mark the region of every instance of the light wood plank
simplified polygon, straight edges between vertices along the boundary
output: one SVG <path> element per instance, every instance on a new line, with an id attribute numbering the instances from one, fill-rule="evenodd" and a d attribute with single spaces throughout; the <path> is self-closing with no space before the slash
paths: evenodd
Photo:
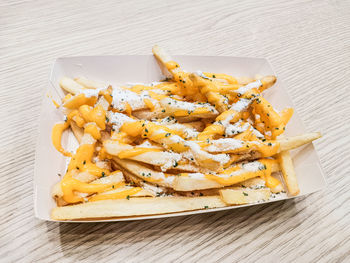
<path id="1" fill-rule="evenodd" d="M 345 262 L 350 260 L 350 179 L 349 175 L 350 137 L 349 71 L 350 59 L 350 1 L 344 1 L 200 1 L 125 1 L 121 3 L 114 1 L 25 1 L 18 0 L 0 2 L 0 51 L 1 57 L 0 80 L 0 117 L 1 121 L 0 138 L 0 261 L 9 262 L 153 262 L 239 262 L 306 262 Z M 41 98 L 47 83 L 51 64 L 56 57 L 103 54 L 149 54 L 154 43 L 168 48 L 174 54 L 249 56 L 267 57 L 275 68 L 277 76 L 284 81 L 299 113 L 310 131 L 321 131 L 324 137 L 315 143 L 329 184 L 328 189 L 304 198 L 224 212 L 157 220 L 92 224 L 64 224 L 44 222 L 34 219 L 33 210 L 32 182 L 35 145 Z"/>

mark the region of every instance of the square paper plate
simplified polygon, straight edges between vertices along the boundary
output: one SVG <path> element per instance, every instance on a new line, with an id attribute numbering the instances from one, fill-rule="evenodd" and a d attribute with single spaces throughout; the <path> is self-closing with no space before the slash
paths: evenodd
<path id="1" fill-rule="evenodd" d="M 152 55 L 134 56 L 95 56 L 58 58 L 54 63 L 50 79 L 51 84 L 43 98 L 39 128 L 40 132 L 36 149 L 35 171 L 34 176 L 34 199 L 35 215 L 38 219 L 53 221 L 50 217 L 50 212 L 56 205 L 50 194 L 52 186 L 60 180 L 59 174 L 63 175 L 67 164 L 67 158 L 56 151 L 51 142 L 51 130 L 54 124 L 63 120 L 64 116 L 54 106 L 52 99 L 60 101 L 64 94 L 58 84 L 62 76 L 75 77 L 84 76 L 91 79 L 100 80 L 111 84 L 131 82 L 137 82 L 150 83 L 164 78 L 155 59 Z M 267 59 L 257 58 L 198 56 L 174 56 L 175 60 L 181 64 L 188 71 L 194 71 L 198 70 L 221 73 L 225 73 L 235 76 L 252 76 L 256 74 L 267 75 L 275 75 Z M 319 163 L 319 159 L 313 145 L 309 144 L 292 152 L 296 172 L 300 188 L 300 196 L 312 193 L 325 187 L 326 183 Z M 277 81 L 273 87 L 263 94 L 278 110 L 288 106 L 293 107 L 291 100 L 281 82 Z M 115 221 L 156 218 L 203 213 L 232 209 L 242 207 L 242 206 L 233 206 L 160 215 L 141 216 L 102 220 L 105 221 Z M 296 111 L 286 128 L 286 135 L 298 135 L 306 132 L 305 128 Z M 65 135 L 62 140 L 62 145 L 66 148 L 70 148 L 74 142 L 72 135 Z M 87 222 L 85 219 L 80 221 Z"/>

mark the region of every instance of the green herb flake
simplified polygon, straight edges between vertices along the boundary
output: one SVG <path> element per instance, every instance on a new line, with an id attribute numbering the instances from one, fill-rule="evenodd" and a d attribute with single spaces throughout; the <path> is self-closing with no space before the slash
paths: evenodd
<path id="1" fill-rule="evenodd" d="M 102 177 L 105 177 L 105 172 L 102 172 Z"/>
<path id="2" fill-rule="evenodd" d="M 248 193 L 243 192 L 244 197 L 245 196 L 248 196 Z"/>
<path id="3" fill-rule="evenodd" d="M 126 198 L 128 200 L 130 200 L 130 195 L 127 195 Z"/>
<path id="4" fill-rule="evenodd" d="M 204 209 L 208 209 L 210 207 L 208 206 L 204 206 Z"/>

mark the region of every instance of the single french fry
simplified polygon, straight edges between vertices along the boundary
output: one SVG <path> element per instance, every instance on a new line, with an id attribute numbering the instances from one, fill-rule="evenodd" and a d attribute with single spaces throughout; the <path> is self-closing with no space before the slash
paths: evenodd
<path id="1" fill-rule="evenodd" d="M 223 185 L 213 180 L 208 179 L 204 176 L 191 176 L 191 174 L 188 175 L 190 176 L 176 176 L 173 182 L 172 187 L 174 190 L 179 191 L 189 191 L 206 189 L 215 188 L 220 188 L 224 187 Z M 273 163 L 271 167 L 271 173 L 278 172 L 280 169 L 278 164 L 277 163 Z M 277 189 L 275 190 L 279 190 L 278 193 L 281 190 Z"/>
<path id="2" fill-rule="evenodd" d="M 148 183 L 140 178 L 134 175 L 128 171 L 124 169 L 116 164 L 117 167 L 121 169 L 126 180 L 128 182 L 134 185 L 141 187 L 149 192 L 154 197 L 158 196 L 165 193 L 169 193 L 169 189 L 171 188 L 162 187 L 164 186 L 155 185 Z"/>
<path id="3" fill-rule="evenodd" d="M 86 77 L 77 77 L 79 78 L 75 78 L 74 81 L 86 88 L 89 89 L 100 89 L 105 88 L 108 86 L 100 82 L 85 78 Z"/>
<path id="4" fill-rule="evenodd" d="M 257 189 L 240 188 L 237 188 L 233 189 L 224 189 L 220 190 L 220 194 L 223 201 L 228 204 L 231 205 L 238 205 L 242 204 L 255 203 L 261 201 L 265 201 L 269 199 L 271 195 L 271 192 L 269 188 Z"/>
<path id="5" fill-rule="evenodd" d="M 200 197 L 161 197 L 157 198 L 145 197 L 111 200 L 107 200 L 85 203 L 71 206 L 59 207 L 52 209 L 51 218 L 55 220 L 69 220 L 89 218 L 98 218 L 121 217 L 147 215 L 162 214 L 196 210 L 222 207 L 226 206 L 219 196 L 204 196 Z"/>
<path id="6" fill-rule="evenodd" d="M 283 151 L 278 154 L 279 165 L 280 165 L 284 180 L 286 184 L 288 191 L 290 195 L 294 196 L 298 195 L 300 191 L 297 180 L 294 168 L 292 159 L 290 154 L 289 151 Z"/>
<path id="7" fill-rule="evenodd" d="M 245 85 L 246 85 L 256 80 L 254 78 L 246 77 L 236 77 L 238 84 Z"/>
<path id="8" fill-rule="evenodd" d="M 160 104 L 165 110 L 165 114 L 177 117 L 185 117 L 189 116 L 201 118 L 211 118 L 215 117 L 219 114 L 218 113 L 214 107 L 208 104 L 201 104 L 183 101 L 178 101 L 174 99 L 169 98 L 165 98 L 161 100 L 160 99 Z M 197 111 L 200 110 L 199 112 Z"/>
<path id="9" fill-rule="evenodd" d="M 283 138 L 278 140 L 280 144 L 280 151 L 284 151 L 293 149 L 301 146 L 319 138 L 322 136 L 320 132 L 311 132 L 313 133 L 308 133 L 300 135 L 287 138 Z"/>
<path id="10" fill-rule="evenodd" d="M 79 144 L 81 143 L 81 140 L 83 136 L 84 132 L 83 128 L 78 127 L 76 123 L 73 120 L 70 124 L 72 131 Z"/>
<path id="11" fill-rule="evenodd" d="M 148 120 L 159 119 L 167 117 L 168 115 L 163 112 L 159 109 L 154 111 L 147 110 L 143 110 L 133 111 L 132 115 L 137 118 L 139 119 Z M 175 117 L 176 120 L 180 123 L 188 123 L 198 121 L 199 117 L 197 116 L 186 116 L 182 117 Z"/>
<path id="12" fill-rule="evenodd" d="M 152 51 L 155 57 L 164 64 L 167 62 L 172 60 L 172 57 L 162 48 L 157 45 L 154 45 L 152 49 Z"/>
<path id="13" fill-rule="evenodd" d="M 67 77 L 63 77 L 60 81 L 59 83 L 61 88 L 68 92 L 73 94 L 74 95 L 75 95 L 82 92 L 84 89 L 84 87 L 72 79 Z"/>
<path id="14" fill-rule="evenodd" d="M 256 151 L 255 146 L 266 144 L 269 142 L 260 142 L 262 141 L 251 143 L 249 148 L 243 147 L 250 142 L 249 141 L 239 140 L 232 138 L 223 138 L 218 140 L 211 140 L 209 145 L 205 148 L 208 152 L 213 153 L 222 153 L 220 152 L 245 154 L 254 151 Z M 268 157 L 282 151 L 290 150 L 311 142 L 321 137 L 321 133 L 315 132 L 313 133 L 308 133 L 296 136 L 286 138 L 282 138 L 275 141 L 271 141 L 274 147 L 274 142 L 278 143 L 279 147 L 274 149 L 276 151 L 271 151 L 270 155 L 264 154 L 264 157 Z"/>

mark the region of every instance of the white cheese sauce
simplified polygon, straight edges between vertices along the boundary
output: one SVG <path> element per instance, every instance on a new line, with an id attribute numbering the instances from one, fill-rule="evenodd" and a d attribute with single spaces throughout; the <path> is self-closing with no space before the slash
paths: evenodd
<path id="1" fill-rule="evenodd" d="M 122 113 L 108 111 L 107 113 L 107 117 L 109 121 L 109 123 L 112 123 L 113 125 L 113 129 L 117 132 L 119 132 L 120 129 L 125 122 L 135 122 L 135 120 Z"/>
<path id="2" fill-rule="evenodd" d="M 146 108 L 146 106 L 143 100 L 142 96 L 136 93 L 129 90 L 118 87 L 113 87 L 112 95 L 113 97 L 112 106 L 116 109 L 123 110 L 125 109 L 125 105 L 127 102 L 131 106 L 132 110 L 143 109 L 141 108 Z"/>

